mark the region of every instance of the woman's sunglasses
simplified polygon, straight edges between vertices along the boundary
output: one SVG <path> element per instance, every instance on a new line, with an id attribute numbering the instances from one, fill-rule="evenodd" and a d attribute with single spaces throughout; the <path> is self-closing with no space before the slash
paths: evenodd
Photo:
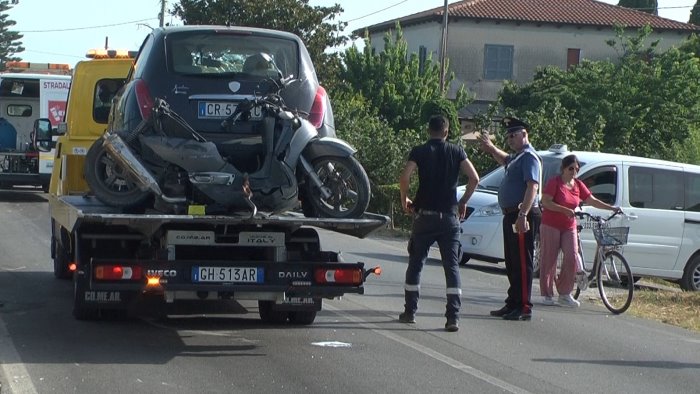
<path id="1" fill-rule="evenodd" d="M 569 166 L 568 169 L 570 171 L 574 171 L 578 172 L 580 168 L 577 166 Z"/>

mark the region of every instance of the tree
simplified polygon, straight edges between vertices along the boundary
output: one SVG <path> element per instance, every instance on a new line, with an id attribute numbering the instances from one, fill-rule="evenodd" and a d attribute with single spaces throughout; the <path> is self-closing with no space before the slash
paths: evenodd
<path id="1" fill-rule="evenodd" d="M 528 118 L 534 131 L 532 136 L 535 143 L 544 146 L 539 139 L 556 138 L 553 142 L 565 143 L 579 150 L 594 150 L 680 161 L 699 162 L 698 147 L 689 142 L 696 141 L 700 131 L 698 124 L 700 107 L 700 60 L 691 52 L 672 48 L 663 53 L 650 52 L 650 47 L 643 44 L 652 30 L 648 27 L 639 30 L 637 37 L 624 37 L 622 31 L 618 29 L 618 40 L 608 43 L 621 51 L 621 56 L 618 63 L 607 61 L 585 61 L 568 72 L 549 66 L 538 71 L 532 82 L 523 86 L 508 83 L 500 94 L 506 109 Z"/>
<path id="2" fill-rule="evenodd" d="M 400 27 L 397 23 L 395 35 L 387 34 L 384 39 L 384 50 L 378 53 L 372 48 L 371 41 L 367 38 L 362 52 L 354 45 L 343 54 L 344 66 L 339 76 L 341 83 L 338 88 L 361 93 L 372 107 L 377 109 L 377 113 L 396 131 L 408 129 L 423 131 L 426 125 L 421 116 L 421 110 L 426 102 L 445 97 L 446 93 L 440 89 L 440 65 L 429 57 L 422 68 L 416 53 L 408 53 L 408 47 Z M 458 89 L 453 108 L 459 109 L 467 105 L 472 100 L 463 86 Z M 447 86 L 454 77 L 449 75 Z"/>
<path id="3" fill-rule="evenodd" d="M 291 32 L 301 37 L 309 51 L 317 72 L 321 81 L 332 78 L 339 65 L 336 54 L 325 53 L 326 49 L 344 44 L 349 38 L 341 34 L 348 23 L 334 21 L 343 10 L 338 3 L 332 7 L 310 6 L 308 0 L 181 0 L 171 8 L 171 14 L 180 18 L 184 24 L 200 24 L 233 25 L 266 28 Z"/>
<path id="4" fill-rule="evenodd" d="M 399 26 L 395 36 L 386 34 L 384 51 L 375 53 L 368 38 L 362 51 L 354 45 L 342 54 L 343 66 L 339 75 L 340 83 L 332 87 L 333 105 L 338 136 L 352 144 L 358 151 L 356 155 L 363 165 L 372 182 L 373 196 L 370 205 L 372 211 L 391 215 L 393 224 L 404 227 L 410 225 L 411 218 L 402 214 L 399 199 L 398 177 L 411 148 L 426 140 L 427 116 L 434 113 L 442 113 L 450 119 L 451 139 L 457 140 L 460 128 L 456 108 L 462 108 L 470 100 L 464 88 L 459 89 L 456 101 L 448 100 L 439 85 L 440 75 L 439 65 L 428 58 L 422 68 L 416 53 L 409 54 Z"/>
<path id="5" fill-rule="evenodd" d="M 24 35 L 9 29 L 16 24 L 15 21 L 8 19 L 7 11 L 13 7 L 8 0 L 0 1 L 0 70 L 4 70 L 7 61 L 16 61 L 22 59 L 14 55 L 25 51 L 20 40 Z"/>
<path id="6" fill-rule="evenodd" d="M 693 7 L 691 11 L 688 23 L 694 24 L 696 25 L 700 25 L 700 0 L 698 0 L 694 6 Z"/>
<path id="7" fill-rule="evenodd" d="M 618 6 L 634 9 L 652 14 L 653 15 L 658 15 L 658 4 L 657 0 L 619 0 Z"/>

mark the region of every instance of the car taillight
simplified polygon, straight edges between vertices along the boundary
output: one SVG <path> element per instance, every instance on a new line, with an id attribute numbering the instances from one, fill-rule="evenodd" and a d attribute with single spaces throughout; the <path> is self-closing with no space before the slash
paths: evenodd
<path id="1" fill-rule="evenodd" d="M 315 279 L 318 284 L 343 284 L 358 285 L 362 284 L 363 278 L 362 269 L 354 267 L 355 268 L 343 268 L 329 269 L 319 268 L 315 270 Z"/>
<path id="2" fill-rule="evenodd" d="M 308 119 L 311 124 L 316 128 L 320 128 L 323 124 L 324 117 L 327 109 L 327 94 L 325 90 L 322 86 L 319 86 L 316 92 L 313 104 L 310 110 Z"/>
<path id="3" fill-rule="evenodd" d="M 137 80 L 135 83 L 135 90 L 137 103 L 142 119 L 146 120 L 150 119 L 152 113 L 152 109 L 154 105 L 154 101 L 149 89 L 145 81 L 141 80 Z"/>
<path id="4" fill-rule="evenodd" d="M 141 267 L 137 266 L 108 265 L 99 265 L 94 267 L 94 277 L 98 280 L 140 280 L 142 276 L 142 271 Z"/>

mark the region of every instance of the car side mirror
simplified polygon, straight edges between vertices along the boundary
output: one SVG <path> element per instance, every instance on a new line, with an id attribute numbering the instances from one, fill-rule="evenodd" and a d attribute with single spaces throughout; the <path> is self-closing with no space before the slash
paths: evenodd
<path id="1" fill-rule="evenodd" d="M 35 120 L 32 132 L 32 144 L 35 149 L 39 151 L 45 152 L 49 152 L 54 147 L 53 136 L 51 121 L 46 118 L 42 118 Z"/>

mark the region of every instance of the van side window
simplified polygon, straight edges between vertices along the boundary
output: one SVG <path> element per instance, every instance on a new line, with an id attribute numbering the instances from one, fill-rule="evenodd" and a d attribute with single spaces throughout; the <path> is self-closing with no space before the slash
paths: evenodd
<path id="1" fill-rule="evenodd" d="M 32 107 L 29 105 L 21 105 L 9 104 L 6 110 L 8 116 L 17 117 L 32 117 Z"/>
<path id="2" fill-rule="evenodd" d="M 688 211 L 700 212 L 700 174 L 686 173 L 685 176 L 685 210 Z"/>
<path id="3" fill-rule="evenodd" d="M 614 166 L 606 166 L 591 170 L 584 175 L 580 179 L 597 199 L 609 204 L 614 204 L 617 199 L 617 193 L 618 189 L 617 184 L 617 168 Z"/>
<path id="4" fill-rule="evenodd" d="M 630 205 L 634 207 L 641 208 L 672 210 L 682 210 L 684 206 L 684 188 L 683 173 L 679 171 L 640 167 L 629 167 L 629 197 Z"/>

